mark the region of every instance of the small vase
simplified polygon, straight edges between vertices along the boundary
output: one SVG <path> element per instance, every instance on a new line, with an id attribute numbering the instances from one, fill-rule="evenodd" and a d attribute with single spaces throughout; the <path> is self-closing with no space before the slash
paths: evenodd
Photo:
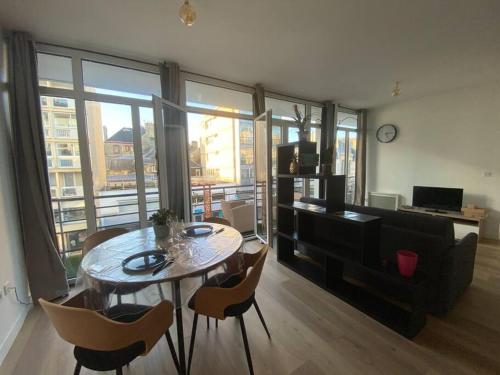
<path id="1" fill-rule="evenodd" d="M 296 161 L 295 159 L 291 161 L 289 168 L 290 173 L 292 174 L 296 174 L 298 170 L 298 166 L 297 159 Z"/>
<path id="2" fill-rule="evenodd" d="M 400 250 L 396 251 L 398 267 L 400 274 L 405 277 L 411 277 L 414 275 L 418 261 L 418 254 L 412 251 L 408 250 Z"/>
<path id="3" fill-rule="evenodd" d="M 154 225 L 153 227 L 155 235 L 156 238 L 161 239 L 167 238 L 170 234 L 170 226 L 166 225 Z"/>

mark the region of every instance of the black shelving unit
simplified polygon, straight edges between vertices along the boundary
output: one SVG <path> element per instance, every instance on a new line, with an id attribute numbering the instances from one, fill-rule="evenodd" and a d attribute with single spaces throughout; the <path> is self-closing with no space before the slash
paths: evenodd
<path id="1" fill-rule="evenodd" d="M 418 273 L 410 279 L 400 276 L 394 263 L 383 265 L 379 257 L 379 239 L 381 218 L 344 210 L 344 196 L 345 176 L 323 176 L 311 174 L 289 174 L 288 167 L 296 144 L 287 144 L 278 146 L 277 202 L 277 254 L 279 262 L 401 334 L 411 339 L 425 326 L 426 276 Z M 322 179 L 326 184 L 326 207 L 294 201 L 294 182 L 296 178 Z"/>

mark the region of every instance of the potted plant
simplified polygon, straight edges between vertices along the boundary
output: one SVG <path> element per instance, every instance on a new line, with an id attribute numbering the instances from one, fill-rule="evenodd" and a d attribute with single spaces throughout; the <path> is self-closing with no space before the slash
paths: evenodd
<path id="1" fill-rule="evenodd" d="M 328 147 L 328 148 L 324 150 L 322 160 L 321 171 L 322 175 L 327 176 L 331 175 L 332 173 L 333 153 L 334 151 L 332 147 Z"/>
<path id="2" fill-rule="evenodd" d="M 172 222 L 176 221 L 177 217 L 173 211 L 165 209 L 166 208 L 162 208 L 150 216 L 149 220 L 152 222 L 154 231 L 157 238 L 167 238 L 170 234 L 170 229 Z"/>
<path id="3" fill-rule="evenodd" d="M 309 137 L 310 130 L 309 129 L 310 116 L 302 116 L 302 115 L 299 110 L 297 105 L 293 106 L 295 114 L 294 120 L 297 125 L 298 129 L 299 141 L 307 141 Z"/>

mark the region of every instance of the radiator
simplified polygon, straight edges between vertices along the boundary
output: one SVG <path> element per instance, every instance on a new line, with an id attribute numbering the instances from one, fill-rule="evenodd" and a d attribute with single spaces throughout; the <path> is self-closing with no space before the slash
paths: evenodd
<path id="1" fill-rule="evenodd" d="M 368 206 L 373 207 L 386 209 L 393 210 L 397 210 L 399 207 L 399 194 L 384 193 L 372 192 L 368 192 Z"/>

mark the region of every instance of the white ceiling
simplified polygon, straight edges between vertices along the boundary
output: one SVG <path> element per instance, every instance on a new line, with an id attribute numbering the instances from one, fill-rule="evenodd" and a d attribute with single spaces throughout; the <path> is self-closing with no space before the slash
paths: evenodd
<path id="1" fill-rule="evenodd" d="M 274 91 L 320 101 L 330 99 L 352 107 L 371 107 L 500 79 L 500 0 L 195 0 L 191 0 L 198 13 L 198 21 L 191 29 L 181 24 L 177 15 L 182 0 L 0 0 L 0 22 L 4 27 L 30 31 L 39 40 L 153 62 L 165 59 L 178 62 L 182 69 L 249 85 L 259 83 Z M 394 80 L 400 80 L 402 94 L 398 99 L 390 96 Z"/>

